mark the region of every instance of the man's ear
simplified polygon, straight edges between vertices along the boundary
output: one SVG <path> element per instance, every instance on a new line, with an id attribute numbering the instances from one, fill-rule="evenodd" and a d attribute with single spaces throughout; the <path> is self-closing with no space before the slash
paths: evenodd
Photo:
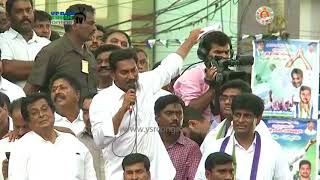
<path id="1" fill-rule="evenodd" d="M 256 122 L 256 126 L 259 124 L 262 118 L 262 116 L 257 116 L 259 117 L 255 117 Z"/>
<path id="2" fill-rule="evenodd" d="M 196 120 L 189 120 L 188 123 L 188 127 L 191 128 L 195 128 L 198 124 L 199 122 Z"/>
<path id="3" fill-rule="evenodd" d="M 210 179 L 211 172 L 209 170 L 205 170 L 205 175 L 207 179 Z"/>
<path id="4" fill-rule="evenodd" d="M 81 95 L 80 91 L 76 91 L 76 96 L 79 104 Z"/>
<path id="5" fill-rule="evenodd" d="M 111 70 L 111 74 L 110 74 L 113 80 L 115 79 L 115 71 L 113 70 Z"/>
<path id="6" fill-rule="evenodd" d="M 151 175 L 150 171 L 147 171 L 148 176 L 147 180 L 150 180 L 151 179 Z"/>
<path id="7" fill-rule="evenodd" d="M 9 112 L 9 109 L 7 105 L 5 104 L 4 103 L 3 109 L 8 112 Z"/>

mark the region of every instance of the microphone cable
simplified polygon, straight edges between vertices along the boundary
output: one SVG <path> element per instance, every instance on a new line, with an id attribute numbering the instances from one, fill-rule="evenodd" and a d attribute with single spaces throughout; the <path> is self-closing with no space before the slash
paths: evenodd
<path id="1" fill-rule="evenodd" d="M 136 111 L 133 107 L 131 114 L 130 112 L 129 115 L 129 123 L 124 133 L 119 136 L 120 137 L 115 137 L 112 142 L 111 144 L 111 148 L 113 155 L 117 156 L 115 157 L 119 157 L 121 158 L 133 153 L 135 148 L 137 153 L 137 119 L 138 111 Z M 123 136 L 128 133 L 131 128 L 130 128 L 132 116 L 132 113 L 134 113 L 135 129 L 135 139 L 133 147 L 130 153 L 125 155 L 121 155 L 117 154 L 114 150 L 114 145 L 115 141 L 122 137 Z M 135 105 L 137 110 L 138 110 L 137 100 L 136 98 Z M 118 132 L 120 130 L 120 126 L 119 128 Z"/>

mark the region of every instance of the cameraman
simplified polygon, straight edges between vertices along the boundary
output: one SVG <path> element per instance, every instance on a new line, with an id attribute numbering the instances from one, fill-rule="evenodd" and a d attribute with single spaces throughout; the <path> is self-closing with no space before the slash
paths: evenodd
<path id="1" fill-rule="evenodd" d="M 182 98 L 187 105 L 192 107 L 198 111 L 203 113 L 203 116 L 211 122 L 218 124 L 221 120 L 213 117 L 211 109 L 213 109 L 214 91 L 214 81 L 217 74 L 217 68 L 215 67 L 207 68 L 203 62 L 201 64 L 187 71 L 175 82 L 174 86 L 174 90 L 176 94 Z M 219 56 L 221 58 L 228 59 L 232 57 L 232 50 L 231 39 L 224 33 L 220 31 L 214 31 L 205 35 L 199 45 L 198 52 L 198 57 L 203 60 L 207 61 L 211 59 Z"/>

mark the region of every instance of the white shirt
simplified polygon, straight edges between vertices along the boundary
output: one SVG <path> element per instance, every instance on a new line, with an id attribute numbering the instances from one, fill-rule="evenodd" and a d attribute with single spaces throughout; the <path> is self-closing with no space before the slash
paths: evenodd
<path id="1" fill-rule="evenodd" d="M 9 131 L 13 131 L 14 129 L 13 121 L 11 117 L 9 116 L 8 115 L 9 121 Z"/>
<path id="2" fill-rule="evenodd" d="M 292 114 L 294 118 L 299 118 L 314 119 L 316 120 L 318 116 L 317 112 L 316 114 L 317 109 L 314 108 L 313 102 L 309 102 L 309 107 L 310 107 L 308 111 L 303 111 L 305 110 L 301 107 L 300 103 L 297 103 L 293 105 L 292 110 Z"/>
<path id="3" fill-rule="evenodd" d="M 308 128 L 306 129 L 305 129 L 304 133 L 309 136 L 315 136 L 317 132 L 315 129 L 309 130 Z"/>
<path id="4" fill-rule="evenodd" d="M 134 110 L 130 118 L 129 112 L 126 113 L 121 123 L 117 134 L 114 133 L 113 123 L 112 119 L 122 105 L 123 100 L 125 93 L 114 84 L 98 93 L 93 99 L 89 110 L 93 136 L 96 144 L 102 148 L 104 148 L 103 153 L 107 162 L 106 165 L 106 179 L 119 180 L 123 180 L 123 171 L 121 165 L 123 158 L 115 155 L 125 156 L 135 151 L 135 136 L 136 134 L 134 129 L 135 125 L 134 120 L 136 110 L 138 109 L 137 122 L 138 129 L 137 136 L 137 144 L 138 142 L 137 152 L 145 155 L 150 159 L 151 167 L 150 165 L 151 179 L 154 180 L 172 180 L 175 176 L 175 169 L 172 163 L 163 143 L 157 130 L 158 126 L 154 118 L 154 109 L 153 111 L 154 96 L 164 85 L 169 83 L 174 76 L 178 75 L 182 65 L 182 58 L 178 55 L 174 53 L 167 56 L 157 68 L 152 71 L 139 74 L 139 79 L 137 83 L 138 88 L 136 89 L 137 102 L 134 107 Z M 153 132 L 146 132 L 150 130 Z"/>
<path id="5" fill-rule="evenodd" d="M 2 161 L 6 159 L 7 159 L 6 156 L 5 152 L 6 153 L 7 152 L 11 152 L 12 148 L 14 145 L 14 143 L 18 140 L 16 140 L 13 142 L 9 142 L 9 138 L 7 137 L 8 138 L 1 139 L 0 142 L 0 180 L 5 180 L 3 179 L 2 168 Z"/>
<path id="6" fill-rule="evenodd" d="M 68 133 L 57 132 L 58 136 L 54 144 L 45 140 L 35 132 L 31 131 L 24 135 L 16 144 L 15 148 L 12 150 L 9 162 L 9 179 L 12 180 L 96 180 L 95 171 L 94 172 L 92 157 L 88 149 L 74 136 Z"/>
<path id="7" fill-rule="evenodd" d="M 11 27 L 10 29 L 0 34 L 0 39 L 1 59 L 5 59 L 10 60 L 14 59 L 17 60 L 34 61 L 35 58 L 37 54 L 44 46 L 48 45 L 51 41 L 45 38 L 37 36 L 35 32 L 33 30 L 33 37 L 27 42 L 23 37 L 23 36 L 13 29 Z"/>
<path id="8" fill-rule="evenodd" d="M 11 28 L 8 29 L 10 30 L 4 31 L 6 32 L 0 34 L 0 41 L 1 59 L 14 60 L 30 61 L 34 61 L 35 58 L 38 53 L 44 46 L 48 45 L 51 41 L 45 38 L 37 36 L 35 32 L 33 30 L 33 34 L 32 39 L 31 39 L 27 42 L 20 33 Z M 19 81 L 15 83 L 21 87 L 24 87 L 26 81 Z"/>
<path id="9" fill-rule="evenodd" d="M 218 134 L 222 128 L 225 128 L 226 120 L 225 118 L 216 128 L 215 128 L 209 131 L 200 147 L 201 152 L 203 153 L 207 147 L 208 146 L 213 143 L 214 140 L 221 139 L 217 137 L 218 135 Z M 269 137 L 267 138 L 272 138 L 272 137 L 271 133 L 266 125 L 263 120 L 260 120 L 259 124 L 257 125 L 255 130 L 262 136 Z M 231 125 L 229 127 L 225 137 L 230 136 L 233 132 L 233 125 L 231 121 Z"/>
<path id="10" fill-rule="evenodd" d="M 279 144 L 274 140 L 269 138 L 265 138 L 261 136 L 261 151 L 258 168 L 257 175 L 257 180 L 292 180 L 290 177 L 288 162 L 284 155 L 282 150 Z M 256 142 L 256 137 L 251 145 L 246 151 L 237 141 L 232 134 L 224 152 L 232 156 L 233 144 L 235 144 L 235 153 L 237 166 L 236 167 L 236 176 L 235 180 L 249 180 L 250 178 L 251 169 Z M 211 144 L 205 151 L 199 164 L 195 179 L 196 180 L 205 180 L 205 168 L 204 164 L 209 154 L 220 151 L 221 144 L 225 138 L 216 141 Z"/>
<path id="11" fill-rule="evenodd" d="M 25 97 L 25 94 L 22 88 L 15 84 L 0 76 L 0 91 L 8 96 L 11 102 L 16 99 L 23 97 Z"/>
<path id="12" fill-rule="evenodd" d="M 75 134 L 76 135 L 80 134 L 83 130 L 85 126 L 83 119 L 83 113 L 81 108 L 77 118 L 72 122 L 67 119 L 67 118 L 62 116 L 57 113 L 53 114 L 55 115 L 55 121 L 54 126 L 66 127 L 67 128 L 71 129 Z"/>

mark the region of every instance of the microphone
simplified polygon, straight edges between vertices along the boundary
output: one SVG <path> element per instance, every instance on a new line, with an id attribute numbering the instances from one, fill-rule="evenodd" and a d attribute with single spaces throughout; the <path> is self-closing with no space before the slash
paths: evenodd
<path id="1" fill-rule="evenodd" d="M 132 82 L 128 84 L 128 92 L 130 89 L 134 89 L 132 90 L 136 91 L 136 83 L 134 82 Z M 131 114 L 133 110 L 133 106 L 135 103 L 134 102 L 132 103 L 131 104 L 128 111 L 129 111 L 130 115 Z"/>

